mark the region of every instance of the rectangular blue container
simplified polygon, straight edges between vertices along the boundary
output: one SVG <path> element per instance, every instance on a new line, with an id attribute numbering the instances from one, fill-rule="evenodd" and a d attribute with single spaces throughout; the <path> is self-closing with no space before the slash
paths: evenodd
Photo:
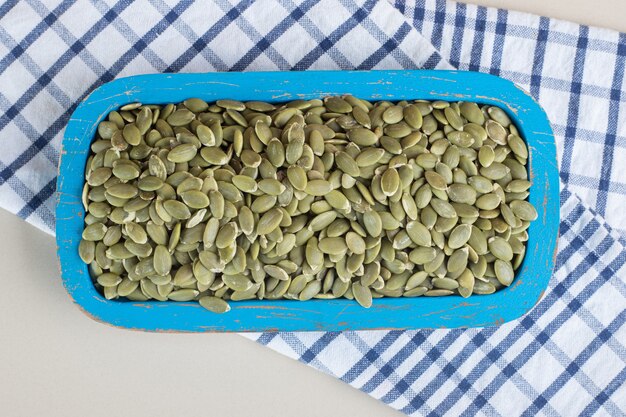
<path id="1" fill-rule="evenodd" d="M 99 87 L 79 105 L 69 122 L 62 145 L 60 167 L 57 183 L 56 235 L 64 285 L 75 303 L 87 314 L 96 320 L 119 327 L 151 331 L 216 332 L 277 331 L 446 328 L 494 326 L 519 318 L 538 302 L 547 286 L 554 266 L 559 220 L 559 186 L 555 142 L 545 113 L 527 93 L 509 81 L 485 74 L 472 72 L 416 70 L 412 71 L 327 71 L 140 75 L 116 80 Z M 151 104 L 178 102 L 196 96 L 210 102 L 224 98 L 281 102 L 296 99 L 309 99 L 348 93 L 365 99 L 394 101 L 416 99 L 478 102 L 499 106 L 507 112 L 527 142 L 530 154 L 529 160 L 532 185 L 529 200 L 538 210 L 539 218 L 530 225 L 526 257 L 512 285 L 491 295 L 475 295 L 465 300 L 459 296 L 375 299 L 371 308 L 367 309 L 348 299 L 299 301 L 283 300 L 274 301 L 262 300 L 231 302 L 232 311 L 220 315 L 209 312 L 193 302 L 134 302 L 126 300 L 107 301 L 95 288 L 77 252 L 84 224 L 84 211 L 81 201 L 85 165 L 98 124 L 111 111 L 131 102 Z"/>

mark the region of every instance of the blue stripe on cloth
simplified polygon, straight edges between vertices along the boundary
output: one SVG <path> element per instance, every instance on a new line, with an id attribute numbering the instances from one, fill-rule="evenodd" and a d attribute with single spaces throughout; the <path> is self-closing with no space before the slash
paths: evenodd
<path id="1" fill-rule="evenodd" d="M 549 32 L 550 20 L 542 16 L 539 21 L 539 27 L 537 39 L 537 43 L 535 49 L 533 61 L 533 67 L 531 72 L 530 85 L 530 92 L 538 101 L 540 97 L 542 76 L 546 49 Z"/>
<path id="2" fill-rule="evenodd" d="M 53 179 L 44 186 L 43 188 L 27 201 L 26 205 L 17 214 L 19 217 L 26 218 L 30 216 L 34 212 L 39 209 L 39 207 L 53 195 L 56 189 L 56 179 Z"/>
<path id="3" fill-rule="evenodd" d="M 19 0 L 9 0 L 0 5 L 0 19 L 7 15 L 14 6 L 18 4 Z"/>
<path id="4" fill-rule="evenodd" d="M 577 42 L 576 51 L 576 55 L 574 60 L 572 80 L 570 87 L 571 93 L 568 108 L 567 124 L 564 139 L 564 148 L 561 163 L 561 177 L 563 182 L 567 184 L 572 161 L 573 153 L 573 147 L 576 136 L 576 127 L 578 123 L 580 100 L 581 85 L 583 76 L 584 66 L 586 56 L 585 49 L 587 45 L 588 27 L 581 26 L 579 32 L 580 37 Z"/>
<path id="5" fill-rule="evenodd" d="M 440 49 L 443 41 L 442 33 L 443 33 L 446 16 L 446 2 L 438 2 L 436 8 L 433 21 L 432 20 L 433 28 L 433 36 L 431 39 L 433 46 L 438 50 Z"/>
<path id="6" fill-rule="evenodd" d="M 372 54 L 360 64 L 357 65 L 355 69 L 360 70 L 368 70 L 373 68 L 388 55 L 393 55 L 399 46 L 411 30 L 409 24 L 403 23 L 393 36 L 385 42 Z M 406 56 L 404 62 L 398 62 L 405 68 L 411 68 L 413 61 L 407 58 Z"/>
<path id="7" fill-rule="evenodd" d="M 436 69 L 442 61 L 443 61 L 441 56 L 438 52 L 434 52 L 427 58 L 423 65 L 424 70 L 425 69 Z"/>
<path id="8" fill-rule="evenodd" d="M 471 52 L 472 59 L 468 66 L 468 70 L 473 71 L 479 71 L 481 67 L 482 54 L 486 24 L 487 9 L 484 7 L 477 7 L 477 15 L 474 26 L 473 42 Z"/>
<path id="9" fill-rule="evenodd" d="M 308 53 L 299 61 L 294 65 L 293 69 L 298 70 L 306 70 L 325 53 L 329 50 L 342 38 L 351 30 L 363 21 L 366 17 L 368 12 L 375 4 L 375 0 L 369 0 L 361 7 L 357 8 L 349 18 L 335 29 L 332 33 L 320 41 L 319 41 L 317 46 Z"/>
<path id="10" fill-rule="evenodd" d="M 609 187 L 611 183 L 611 174 L 613 170 L 613 157 L 616 138 L 620 117 L 620 104 L 625 75 L 626 49 L 626 33 L 620 33 L 620 42 L 618 46 L 616 60 L 611 87 L 610 102 L 609 106 L 607 132 L 605 140 L 605 146 L 603 151 L 600 177 L 599 182 L 597 204 L 596 209 L 601 215 L 605 215 Z"/>
<path id="11" fill-rule="evenodd" d="M 508 11 L 502 9 L 498 9 L 497 14 L 497 19 L 495 31 L 495 37 L 493 45 L 492 58 L 491 64 L 489 72 L 494 75 L 500 75 L 503 52 L 505 41 L 506 43 L 507 21 Z"/>
<path id="12" fill-rule="evenodd" d="M 311 19 L 308 15 L 304 14 L 300 20 L 302 28 L 309 34 L 316 45 L 321 44 L 326 38 L 324 34 L 320 29 Z M 338 68 L 345 69 L 352 69 L 354 65 L 339 48 L 337 48 L 336 43 L 324 52 L 336 63 Z M 305 4 L 308 9 L 309 2 L 315 3 L 317 0 L 306 0 L 299 6 L 294 2 L 290 0 L 279 0 L 285 9 L 290 10 L 301 9 Z M 294 68 L 289 69 L 297 69 L 294 65 Z"/>
<path id="13" fill-rule="evenodd" d="M 456 3 L 456 8 L 454 30 L 452 40 L 453 45 L 457 45 L 452 50 L 449 60 L 451 65 L 457 68 L 459 67 L 461 60 L 460 58 L 463 47 L 464 34 L 469 33 L 465 30 L 466 20 L 466 12 L 467 8 L 464 3 Z"/>

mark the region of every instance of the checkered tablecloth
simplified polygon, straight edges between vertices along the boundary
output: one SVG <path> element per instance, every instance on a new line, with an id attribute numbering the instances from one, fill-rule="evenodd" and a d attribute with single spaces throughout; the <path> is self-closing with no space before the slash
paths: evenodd
<path id="1" fill-rule="evenodd" d="M 249 335 L 258 342 L 338 378 L 409 415 L 626 415 L 626 234 L 626 219 L 622 202 L 626 194 L 626 34 L 530 15 L 436 0 L 377 2 L 372 0 L 310 1 L 281 0 L 196 2 L 136 1 L 47 2 L 10 0 L 0 5 L 0 152 L 0 205 L 49 233 L 53 233 L 56 166 L 63 129 L 78 102 L 97 86 L 118 77 L 142 73 L 273 70 L 454 68 L 492 73 L 512 80 L 530 92 L 547 111 L 556 134 L 561 174 L 561 232 L 556 270 L 545 297 L 527 316 L 497 328 L 462 330 L 382 331 L 327 333 L 269 333 Z"/>

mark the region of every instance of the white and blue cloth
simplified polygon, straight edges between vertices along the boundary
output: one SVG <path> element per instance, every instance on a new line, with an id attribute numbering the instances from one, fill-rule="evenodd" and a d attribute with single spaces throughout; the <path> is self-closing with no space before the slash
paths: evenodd
<path id="1" fill-rule="evenodd" d="M 64 127 L 77 104 L 96 87 L 115 78 L 139 73 L 327 69 L 383 69 L 454 68 L 492 73 L 511 80 L 530 92 L 547 111 L 554 129 L 558 147 L 561 178 L 561 225 L 556 270 L 544 298 L 527 316 L 496 328 L 451 330 L 268 333 L 247 335 L 260 343 L 336 377 L 409 415 L 523 415 L 527 416 L 626 415 L 626 218 L 623 201 L 626 197 L 626 34 L 520 13 L 436 0 L 383 1 L 365 0 L 283 0 L 195 2 L 187 0 L 176 3 L 163 0 L 66 2 L 31 0 L 9 0 L 0 5 L 0 173 L 0 205 L 48 233 L 53 233 L 56 170 Z"/>

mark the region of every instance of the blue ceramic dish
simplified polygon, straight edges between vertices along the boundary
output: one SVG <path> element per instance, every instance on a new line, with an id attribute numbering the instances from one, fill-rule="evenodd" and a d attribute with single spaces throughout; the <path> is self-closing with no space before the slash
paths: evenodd
<path id="1" fill-rule="evenodd" d="M 527 93 L 509 81 L 485 74 L 470 72 L 417 70 L 356 72 L 336 71 L 181 74 L 140 75 L 116 80 L 99 87 L 80 104 L 69 121 L 63 142 L 57 187 L 58 197 L 56 235 L 64 285 L 75 303 L 93 319 L 119 327 L 152 331 L 216 332 L 388 329 L 480 327 L 497 325 L 521 317 L 538 302 L 547 286 L 553 270 L 559 221 L 559 181 L 554 138 L 545 113 Z M 93 286 L 86 267 L 77 254 L 85 214 L 81 201 L 85 166 L 97 125 L 111 111 L 130 102 L 155 103 L 179 102 L 191 97 L 199 97 L 207 101 L 225 98 L 279 102 L 296 99 L 308 99 L 347 93 L 370 100 L 389 100 L 418 99 L 455 101 L 462 100 L 497 105 L 506 111 L 527 141 L 530 153 L 531 202 L 539 212 L 539 218 L 531 224 L 526 257 L 512 285 L 491 295 L 475 296 L 463 300 L 461 296 L 375 299 L 371 308 L 365 309 L 350 300 L 273 301 L 263 300 L 231 302 L 232 311 L 221 315 L 210 313 L 194 302 L 135 302 L 122 300 L 108 301 Z"/>

